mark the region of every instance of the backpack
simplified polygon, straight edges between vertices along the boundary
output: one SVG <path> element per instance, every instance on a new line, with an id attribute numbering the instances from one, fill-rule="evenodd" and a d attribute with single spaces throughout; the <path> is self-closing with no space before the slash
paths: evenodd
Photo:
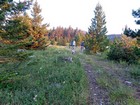
<path id="1" fill-rule="evenodd" d="M 74 45 L 73 44 L 72 40 L 70 43 L 70 46 Z"/>
<path id="2" fill-rule="evenodd" d="M 84 46 L 84 42 L 81 42 L 81 46 Z"/>

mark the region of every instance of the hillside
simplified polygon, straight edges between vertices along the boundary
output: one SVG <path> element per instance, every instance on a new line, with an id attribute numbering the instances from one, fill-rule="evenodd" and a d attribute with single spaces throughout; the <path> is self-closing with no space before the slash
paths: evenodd
<path id="1" fill-rule="evenodd" d="M 3 105 L 9 104 L 12 105 L 18 104 L 17 105 L 69 105 L 140 105 L 140 99 L 139 78 L 134 78 L 139 76 L 138 72 L 139 72 L 140 65 L 128 65 L 124 62 L 118 63 L 107 60 L 105 54 L 97 55 L 88 55 L 80 52 L 80 48 L 78 46 L 76 49 L 76 53 L 71 55 L 71 49 L 67 47 L 58 47 L 50 46 L 47 50 L 37 51 L 31 51 L 33 54 L 28 61 L 20 62 L 11 62 L 3 64 L 0 64 L 1 71 L 0 76 L 0 92 L 0 104 Z M 8 72 L 7 76 L 3 77 L 6 72 Z M 135 75 L 138 74 L 138 76 Z"/>
<path id="2" fill-rule="evenodd" d="M 108 37 L 107 38 L 112 41 L 116 38 L 119 39 L 120 39 L 121 35 L 122 34 L 110 34 L 106 36 Z"/>

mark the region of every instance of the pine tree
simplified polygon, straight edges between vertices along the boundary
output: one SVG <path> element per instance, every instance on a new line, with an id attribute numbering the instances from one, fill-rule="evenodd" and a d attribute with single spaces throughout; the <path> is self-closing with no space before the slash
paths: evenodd
<path id="1" fill-rule="evenodd" d="M 106 24 L 106 18 L 105 14 L 102 9 L 102 6 L 98 3 L 95 8 L 94 14 L 94 18 L 92 18 L 91 22 L 91 26 L 89 28 L 89 34 L 91 34 L 93 36 L 102 35 L 106 35 L 107 31 Z"/>
<path id="2" fill-rule="evenodd" d="M 140 25 L 140 8 L 137 10 L 133 10 L 132 13 L 133 17 L 139 19 L 135 21 L 137 25 Z M 139 47 L 140 45 L 140 29 L 137 29 L 135 33 L 136 33 L 137 43 L 138 41 Z"/>
<path id="3" fill-rule="evenodd" d="M 45 35 L 47 32 L 47 28 L 49 25 L 48 24 L 44 24 L 42 25 L 43 18 L 42 17 L 40 14 L 41 12 L 40 6 L 37 1 L 36 1 L 33 6 L 32 13 L 31 14 L 33 18 L 32 21 L 32 27 L 33 31 L 32 29 L 33 39 L 34 37 L 33 42 L 34 42 L 32 46 L 32 48 L 39 49 L 44 49 L 45 48 L 47 44 L 47 40 Z"/>
<path id="4" fill-rule="evenodd" d="M 129 28 L 125 27 L 124 34 L 128 36 L 133 38 L 137 38 L 137 40 L 140 47 L 140 29 L 135 30 L 135 31 Z M 140 25 L 140 9 L 136 10 L 133 10 L 132 13 L 133 17 L 136 18 L 138 19 L 134 21 L 137 23 L 135 24 Z"/>
<path id="5" fill-rule="evenodd" d="M 92 50 L 94 53 L 104 51 L 108 41 L 107 42 L 107 37 L 105 36 L 107 32 L 106 23 L 106 17 L 104 12 L 103 11 L 102 6 L 98 3 L 95 8 L 94 14 L 94 18 L 92 18 L 91 22 L 91 26 L 89 28 L 89 35 L 92 37 L 87 37 L 89 38 L 85 41 L 90 41 L 87 43 L 90 43 L 85 45 L 90 49 L 88 50 Z"/>
<path id="6" fill-rule="evenodd" d="M 10 57 L 15 58 L 21 59 L 25 58 L 26 53 L 22 52 L 20 52 L 16 51 L 20 48 L 24 48 L 30 44 L 30 39 L 31 39 L 30 35 L 29 28 L 28 24 L 25 23 L 29 23 L 23 18 L 23 13 L 24 13 L 27 8 L 28 10 L 27 6 L 28 7 L 31 5 L 27 2 L 18 2 L 20 3 L 15 2 L 12 0 L 3 0 L 1 1 L 0 2 L 0 39 L 1 37 L 0 46 L 0 56 Z"/>
<path id="7" fill-rule="evenodd" d="M 30 30 L 31 22 L 29 17 L 27 16 L 23 16 L 24 13 L 26 9 L 28 9 L 30 5 L 29 2 L 19 2 L 19 3 L 12 0 L 0 0 L 0 63 L 3 62 L 5 66 L 6 65 L 8 64 L 6 62 L 8 58 L 8 61 L 15 60 L 22 61 L 26 59 L 32 53 L 27 53 L 24 49 L 31 44 L 30 41 L 32 38 L 30 34 Z M 15 81 L 18 80 L 22 79 L 20 74 L 22 74 L 23 73 L 14 74 L 18 72 L 17 71 L 19 64 L 21 64 L 21 62 L 16 62 L 16 66 L 12 64 L 10 68 L 5 70 L 6 69 L 1 70 L 0 77 L 0 86 L 3 88 L 11 86 L 11 83 L 17 82 Z"/>
<path id="8" fill-rule="evenodd" d="M 136 23 L 136 24 L 140 25 L 140 7 L 138 10 L 134 10 L 133 9 L 132 14 L 134 18 L 138 18 L 139 19 L 135 21 Z"/>

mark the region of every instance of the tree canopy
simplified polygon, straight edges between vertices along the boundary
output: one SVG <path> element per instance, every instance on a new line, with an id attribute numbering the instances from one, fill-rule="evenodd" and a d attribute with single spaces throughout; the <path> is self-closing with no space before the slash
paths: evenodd
<path id="1" fill-rule="evenodd" d="M 95 8 L 94 12 L 94 16 L 91 20 L 91 26 L 89 28 L 89 32 L 88 30 L 89 36 L 86 37 L 86 41 L 85 41 L 86 43 L 85 44 L 87 48 L 87 50 L 94 52 L 94 53 L 104 51 L 107 44 L 108 43 L 107 38 L 106 36 L 105 36 L 107 32 L 106 23 L 106 17 L 104 12 L 103 11 L 102 6 L 98 3 Z"/>
<path id="2" fill-rule="evenodd" d="M 106 35 L 107 31 L 106 24 L 106 17 L 104 12 L 103 11 L 102 6 L 98 3 L 95 8 L 94 13 L 94 18 L 91 19 L 91 26 L 89 28 L 89 34 L 93 35 L 91 36 L 98 35 Z"/>
<path id="3" fill-rule="evenodd" d="M 3 0 L 1 1 L 0 2 L 0 40 L 0 56 L 7 56 L 20 58 L 19 55 L 20 55 L 18 51 L 17 53 L 17 49 L 22 48 L 24 48 L 30 44 L 31 37 L 30 36 L 30 31 L 29 18 L 24 16 L 23 15 L 27 8 L 28 10 L 30 5 L 26 2 L 16 2 L 12 0 Z M 23 52 L 22 55 L 24 55 Z"/>
<path id="4" fill-rule="evenodd" d="M 124 34 L 128 36 L 133 38 L 137 38 L 137 40 L 140 46 L 140 29 L 135 29 L 135 31 L 127 27 L 125 27 Z M 140 9 L 136 9 L 138 10 L 132 10 L 132 16 L 137 19 L 135 21 L 137 25 L 140 25 Z"/>

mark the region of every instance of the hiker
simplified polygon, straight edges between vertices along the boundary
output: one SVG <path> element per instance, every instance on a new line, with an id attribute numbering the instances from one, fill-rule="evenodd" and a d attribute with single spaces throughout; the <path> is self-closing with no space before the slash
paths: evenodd
<path id="1" fill-rule="evenodd" d="M 74 39 L 72 42 L 72 54 L 76 53 L 75 52 L 75 49 L 76 43 Z"/>
<path id="2" fill-rule="evenodd" d="M 75 49 L 76 43 L 74 39 L 72 42 L 73 49 Z"/>
<path id="3" fill-rule="evenodd" d="M 73 46 L 73 42 L 72 40 L 69 44 L 69 48 L 71 48 Z"/>
<path id="4" fill-rule="evenodd" d="M 81 44 L 81 51 L 82 53 L 85 48 L 84 45 L 84 41 L 82 41 Z"/>

